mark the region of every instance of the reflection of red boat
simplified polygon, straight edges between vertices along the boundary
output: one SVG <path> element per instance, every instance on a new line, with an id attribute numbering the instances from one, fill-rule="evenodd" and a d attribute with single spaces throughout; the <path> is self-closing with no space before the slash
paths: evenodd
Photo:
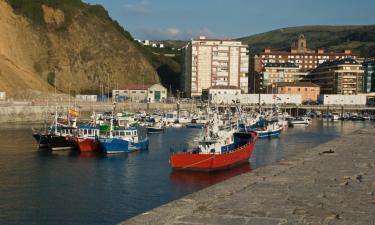
<path id="1" fill-rule="evenodd" d="M 245 162 L 244 164 L 239 165 L 239 166 L 229 170 L 226 170 L 209 173 L 193 173 L 189 171 L 181 171 L 175 170 L 171 172 L 170 178 L 173 184 L 173 190 L 176 192 L 183 192 L 187 190 L 191 191 L 195 191 L 220 182 L 235 176 L 251 171 L 251 166 L 249 162 Z"/>
<path id="2" fill-rule="evenodd" d="M 240 164 L 248 161 L 252 154 L 255 143 L 258 135 L 254 132 L 242 133 L 233 133 L 233 140 L 228 144 L 222 145 L 218 142 L 209 141 L 201 141 L 198 149 L 189 152 L 177 153 L 173 153 L 170 157 L 170 163 L 173 169 L 180 170 L 187 170 L 210 171 L 220 170 L 236 166 Z"/>

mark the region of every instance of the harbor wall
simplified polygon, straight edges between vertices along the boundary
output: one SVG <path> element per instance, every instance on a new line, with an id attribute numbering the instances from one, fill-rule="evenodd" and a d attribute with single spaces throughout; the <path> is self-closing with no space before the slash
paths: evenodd
<path id="1" fill-rule="evenodd" d="M 300 149 L 300 153 L 288 157 L 272 164 L 232 178 L 146 212 L 121 223 L 121 225 L 146 224 L 271 224 L 375 224 L 374 214 L 375 206 L 375 165 L 374 161 L 375 151 L 375 126 L 371 126 L 343 136 L 313 148 Z"/>
<path id="2" fill-rule="evenodd" d="M 293 104 L 298 105 L 302 104 L 302 96 L 300 95 L 286 94 L 238 94 L 240 95 L 234 94 L 216 94 L 212 96 L 212 102 L 216 104 L 231 104 L 234 102 L 239 102 L 242 104 L 258 104 L 260 101 L 260 104 L 265 104 L 269 105 L 274 104 Z"/>
<path id="3" fill-rule="evenodd" d="M 53 116 L 51 116 L 55 111 L 56 106 L 52 105 L 32 105 L 32 103 L 24 102 L 22 103 L 17 103 L 17 105 L 0 105 L 0 123 L 13 122 L 41 122 L 47 119 L 48 120 L 52 119 Z M 168 111 L 172 111 L 177 110 L 177 104 L 153 103 L 146 104 L 144 103 L 117 103 L 116 106 L 116 111 L 119 112 L 127 111 L 131 112 L 142 111 L 147 111 L 151 112 L 155 110 Z M 110 111 L 114 108 L 113 104 L 103 103 L 98 102 L 92 103 L 84 102 L 86 103 L 80 103 L 78 107 L 77 107 L 81 114 L 85 118 L 92 114 L 93 111 L 98 112 Z M 58 112 L 67 112 L 69 108 L 69 103 L 58 103 Z M 190 111 L 195 110 L 196 106 L 191 104 L 180 104 L 180 110 L 185 110 Z"/>

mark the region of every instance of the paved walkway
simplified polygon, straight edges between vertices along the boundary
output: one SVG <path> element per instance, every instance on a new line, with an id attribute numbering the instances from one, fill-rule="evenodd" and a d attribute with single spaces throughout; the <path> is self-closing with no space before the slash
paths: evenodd
<path id="1" fill-rule="evenodd" d="M 344 136 L 311 149 L 305 150 L 301 153 L 270 165 L 230 179 L 187 196 L 130 219 L 120 224 L 172 224 L 176 225 L 197 224 L 231 224 L 278 225 L 306 224 L 375 225 L 375 127 L 372 126 Z"/>

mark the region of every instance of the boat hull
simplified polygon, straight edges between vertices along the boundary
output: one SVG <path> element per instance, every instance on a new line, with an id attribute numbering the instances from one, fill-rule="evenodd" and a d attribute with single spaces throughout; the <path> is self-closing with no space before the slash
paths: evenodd
<path id="1" fill-rule="evenodd" d="M 100 147 L 104 153 L 109 154 L 114 154 L 127 153 L 133 151 L 143 150 L 148 148 L 149 143 L 148 139 L 135 143 L 130 142 L 126 140 L 121 139 L 109 138 L 99 138 Z"/>
<path id="2" fill-rule="evenodd" d="M 97 140 L 93 138 L 80 138 L 74 137 L 76 138 L 72 138 L 71 140 L 76 147 L 78 151 L 82 152 L 86 152 L 97 151 L 99 150 L 99 144 Z"/>
<path id="3" fill-rule="evenodd" d="M 280 136 L 281 130 L 282 129 L 276 129 L 278 130 L 268 131 L 256 131 L 257 135 L 258 133 L 258 138 L 267 138 L 276 137 Z"/>
<path id="4" fill-rule="evenodd" d="M 185 127 L 190 128 L 198 128 L 199 129 L 204 128 L 205 124 L 201 123 L 190 123 L 185 125 L 187 126 Z"/>
<path id="5" fill-rule="evenodd" d="M 38 133 L 34 133 L 33 136 L 34 138 L 37 142 L 39 147 L 44 148 L 42 147 L 46 147 L 50 146 L 48 144 L 48 140 L 47 135 Z"/>
<path id="6" fill-rule="evenodd" d="M 205 171 L 207 172 L 227 169 L 233 167 L 237 166 L 243 163 L 248 161 L 252 154 L 257 137 L 254 132 L 253 138 L 251 142 L 243 145 L 232 151 L 227 153 L 215 154 L 211 154 L 193 153 L 189 152 L 185 153 L 175 153 L 170 156 L 170 162 L 172 169 L 177 170 Z"/>
<path id="7" fill-rule="evenodd" d="M 156 134 L 164 132 L 164 128 L 158 128 L 152 127 L 148 127 L 147 129 L 147 133 L 152 134 Z"/>

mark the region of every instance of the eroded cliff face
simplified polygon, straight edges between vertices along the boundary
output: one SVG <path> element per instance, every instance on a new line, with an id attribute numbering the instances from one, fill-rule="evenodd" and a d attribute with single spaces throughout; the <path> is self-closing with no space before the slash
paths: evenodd
<path id="1" fill-rule="evenodd" d="M 41 4 L 44 22 L 43 26 L 34 24 L 31 20 L 14 11 L 12 7 L 4 0 L 0 0 L 0 90 L 4 90 L 10 95 L 18 95 L 25 90 L 37 90 L 42 92 L 51 91 L 56 84 L 58 91 L 74 93 L 88 93 L 98 91 L 102 85 L 110 88 L 129 83 L 153 83 L 158 82 L 158 77 L 156 72 L 149 62 L 142 55 L 132 41 L 127 38 L 110 22 L 88 11 L 88 7 L 78 8 L 69 12 L 69 21 L 64 10 Z"/>

